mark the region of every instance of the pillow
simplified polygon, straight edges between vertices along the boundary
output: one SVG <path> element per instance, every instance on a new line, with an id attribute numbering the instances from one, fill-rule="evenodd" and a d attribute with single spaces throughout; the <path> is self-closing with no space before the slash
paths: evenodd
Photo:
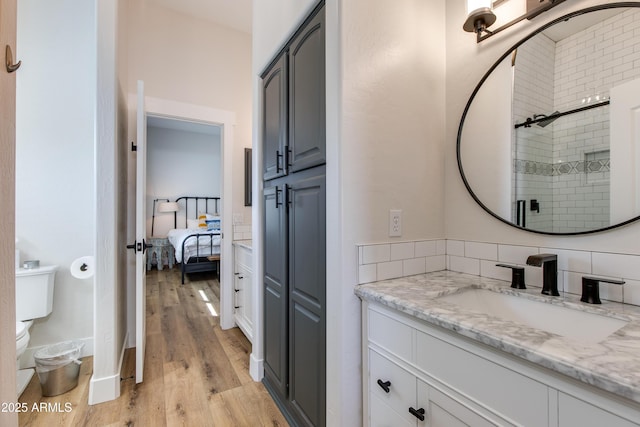
<path id="1" fill-rule="evenodd" d="M 212 219 L 206 219 L 207 231 L 216 232 L 220 232 L 221 230 L 221 221 L 219 216 L 217 217 L 213 217 L 212 215 Z"/>
<path id="2" fill-rule="evenodd" d="M 201 212 L 198 216 L 198 228 L 205 229 L 207 228 L 206 219 L 207 219 L 206 214 L 202 213 Z"/>
<path id="3" fill-rule="evenodd" d="M 197 219 L 187 219 L 187 228 L 190 229 L 198 229 L 199 227 L 199 220 Z"/>

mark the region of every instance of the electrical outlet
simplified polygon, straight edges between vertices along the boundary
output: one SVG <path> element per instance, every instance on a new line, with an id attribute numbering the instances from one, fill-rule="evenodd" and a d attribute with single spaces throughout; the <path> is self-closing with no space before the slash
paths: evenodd
<path id="1" fill-rule="evenodd" d="M 402 210 L 389 210 L 389 237 L 400 237 L 402 234 Z"/>

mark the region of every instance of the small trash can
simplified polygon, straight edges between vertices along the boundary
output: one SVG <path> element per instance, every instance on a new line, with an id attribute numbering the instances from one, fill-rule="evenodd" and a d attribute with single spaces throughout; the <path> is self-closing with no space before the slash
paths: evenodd
<path id="1" fill-rule="evenodd" d="M 69 391 L 77 386 L 81 362 L 79 359 L 84 344 L 79 342 L 72 341 L 68 341 L 45 347 L 35 352 L 34 356 L 36 369 L 40 382 L 43 396 L 55 396 Z"/>

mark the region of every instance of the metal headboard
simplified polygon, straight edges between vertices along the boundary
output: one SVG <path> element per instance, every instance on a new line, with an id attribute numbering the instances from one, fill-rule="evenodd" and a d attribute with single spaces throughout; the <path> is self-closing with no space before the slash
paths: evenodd
<path id="1" fill-rule="evenodd" d="M 195 208 L 193 218 L 197 220 L 198 214 L 201 210 L 201 208 L 204 204 L 204 212 L 209 213 L 209 209 L 210 203 L 215 207 L 214 213 L 219 214 L 219 205 L 220 197 L 196 196 L 183 196 L 176 199 L 175 202 L 180 203 L 180 201 L 184 201 L 185 217 L 185 228 L 187 228 L 187 219 L 189 219 L 189 207 Z M 177 212 L 174 212 L 174 228 L 177 228 Z"/>

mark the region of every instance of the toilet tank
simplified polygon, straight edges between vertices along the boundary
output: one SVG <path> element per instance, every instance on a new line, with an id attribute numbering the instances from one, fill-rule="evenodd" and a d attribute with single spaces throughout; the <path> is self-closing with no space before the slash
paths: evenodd
<path id="1" fill-rule="evenodd" d="M 58 266 L 44 266 L 33 269 L 25 269 L 21 268 L 16 270 L 16 321 L 22 321 L 45 317 L 52 312 L 55 276 Z"/>

